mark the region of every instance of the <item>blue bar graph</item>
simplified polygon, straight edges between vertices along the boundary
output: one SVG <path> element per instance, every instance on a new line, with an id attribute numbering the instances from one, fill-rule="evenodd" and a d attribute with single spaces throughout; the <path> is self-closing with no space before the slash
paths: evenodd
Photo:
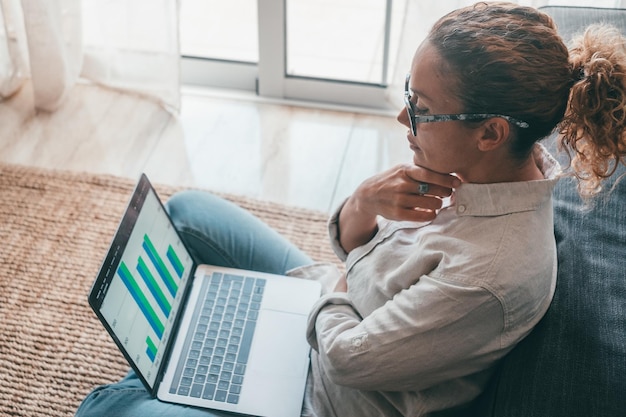
<path id="1" fill-rule="evenodd" d="M 142 293 L 130 271 L 128 269 L 124 262 L 121 262 L 120 266 L 117 271 L 118 274 L 142 312 L 148 322 L 156 334 L 159 339 L 161 339 L 164 331 L 164 327 L 143 293 Z"/>
<path id="2" fill-rule="evenodd" d="M 167 257 L 174 268 L 179 278 L 181 278 L 184 271 L 184 268 L 178 257 L 175 252 L 171 244 L 168 248 L 167 253 Z"/>
<path id="3" fill-rule="evenodd" d="M 144 236 L 144 240 L 142 246 L 155 268 L 158 272 L 161 278 L 168 290 L 172 297 L 175 297 L 178 289 L 178 285 L 171 275 L 169 271 L 150 240 L 147 234 Z"/>
<path id="4" fill-rule="evenodd" d="M 137 270 L 143 279 L 144 282 L 157 302 L 162 312 L 165 314 L 166 318 L 169 317 L 171 310 L 171 306 L 161 288 L 158 284 L 142 258 L 140 256 L 138 259 Z"/>
<path id="5" fill-rule="evenodd" d="M 147 355 L 151 361 L 152 362 L 154 362 L 155 358 L 156 358 L 157 348 L 153 341 L 151 340 L 149 336 L 146 339 L 146 342 L 147 346 L 146 353 Z"/>

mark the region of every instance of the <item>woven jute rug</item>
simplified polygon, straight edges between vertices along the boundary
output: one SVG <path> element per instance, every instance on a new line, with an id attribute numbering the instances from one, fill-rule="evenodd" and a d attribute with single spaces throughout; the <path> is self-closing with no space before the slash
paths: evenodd
<path id="1" fill-rule="evenodd" d="M 128 365 L 96 318 L 87 303 L 87 295 L 134 186 L 135 180 L 104 175 L 52 171 L 4 164 L 0 166 L 0 317 L 0 416 L 72 416 L 85 395 L 98 385 L 115 381 L 127 374 Z M 252 212 L 317 260 L 335 262 L 326 233 L 326 216 L 321 213 L 230 195 L 225 197 Z M 156 184 L 156 188 L 163 200 L 167 199 L 177 188 Z"/>

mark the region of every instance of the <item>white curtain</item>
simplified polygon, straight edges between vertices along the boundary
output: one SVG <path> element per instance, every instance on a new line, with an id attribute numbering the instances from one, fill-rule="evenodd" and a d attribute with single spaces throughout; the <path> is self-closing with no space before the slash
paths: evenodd
<path id="1" fill-rule="evenodd" d="M 71 92 L 75 83 L 82 79 L 112 88 L 154 99 L 172 111 L 177 112 L 180 107 L 180 84 L 178 28 L 178 6 L 175 0 L 0 0 L 0 97 L 8 97 L 17 92 L 27 80 L 31 79 L 35 108 L 50 111 L 56 109 Z"/>

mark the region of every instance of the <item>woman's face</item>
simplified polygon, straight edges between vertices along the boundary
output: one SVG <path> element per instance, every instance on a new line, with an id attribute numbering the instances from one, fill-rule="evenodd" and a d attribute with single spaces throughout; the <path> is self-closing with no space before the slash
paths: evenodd
<path id="1" fill-rule="evenodd" d="M 406 109 L 402 109 L 397 117 L 398 121 L 409 128 L 407 135 L 410 147 L 414 154 L 413 160 L 415 164 L 440 173 L 455 173 L 462 178 L 478 161 L 480 155 L 473 139 L 478 133 L 478 129 L 471 129 L 461 122 L 453 121 L 422 123 L 416 124 L 416 136 L 412 134 Z M 416 114 L 455 114 L 464 112 L 461 105 L 455 97 L 449 91 L 452 81 L 445 78 L 441 70 L 441 59 L 435 48 L 426 42 L 420 46 L 414 57 L 410 74 L 410 81 L 411 101 L 415 104 Z"/>

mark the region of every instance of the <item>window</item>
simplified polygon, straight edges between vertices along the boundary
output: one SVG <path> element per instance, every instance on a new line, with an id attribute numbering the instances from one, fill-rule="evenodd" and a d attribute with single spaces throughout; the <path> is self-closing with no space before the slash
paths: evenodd
<path id="1" fill-rule="evenodd" d="M 183 82 L 202 85 L 256 91 L 260 96 L 284 99 L 309 100 L 339 104 L 378 108 L 385 107 L 385 89 L 394 70 L 395 56 L 399 44 L 401 23 L 407 0 L 343 0 L 339 2 L 331 0 L 231 0 L 227 2 L 216 0 L 181 0 L 180 15 L 181 52 L 183 56 Z"/>

